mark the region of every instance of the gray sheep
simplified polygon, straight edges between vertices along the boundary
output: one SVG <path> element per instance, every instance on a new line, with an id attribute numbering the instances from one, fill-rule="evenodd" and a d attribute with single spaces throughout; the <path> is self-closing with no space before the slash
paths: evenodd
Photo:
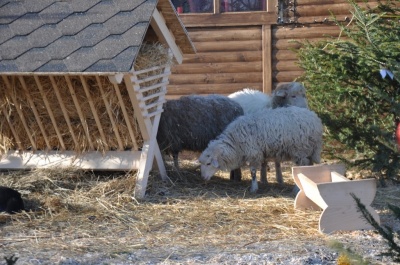
<path id="1" fill-rule="evenodd" d="M 295 106 L 304 108 L 308 108 L 308 104 L 306 96 L 306 91 L 303 85 L 298 82 L 292 82 L 290 83 L 280 84 L 273 92 L 271 96 L 267 95 L 260 91 L 248 88 L 242 90 L 229 95 L 228 97 L 237 102 L 241 105 L 245 114 L 251 114 L 268 109 L 282 107 Z M 276 161 L 275 160 L 276 178 L 278 183 L 283 185 L 283 179 L 281 167 L 281 163 Z M 261 165 L 261 181 L 263 184 L 267 184 L 267 161 Z"/>
<path id="2" fill-rule="evenodd" d="M 217 137 L 227 126 L 231 122 L 243 114 L 243 110 L 239 104 L 225 96 L 219 95 L 210 95 L 206 96 L 195 95 L 183 96 L 179 99 L 173 100 L 168 100 L 164 105 L 164 111 L 162 114 L 157 135 L 157 140 L 162 152 L 173 156 L 175 168 L 179 168 L 178 155 L 181 151 L 186 150 L 201 152 L 206 148 L 209 142 Z"/>
<path id="3" fill-rule="evenodd" d="M 323 127 L 320 119 L 315 113 L 305 108 L 292 106 L 284 108 L 271 109 L 259 113 L 242 116 L 232 122 L 216 140 L 211 141 L 207 148 L 202 153 L 199 159 L 201 166 L 201 174 L 204 179 L 208 180 L 219 170 L 231 170 L 249 164 L 252 178 L 251 192 L 257 191 L 258 187 L 256 176 L 256 168 L 266 161 L 275 161 L 279 162 L 288 160 L 292 160 L 297 165 L 309 165 L 313 163 L 320 163 L 320 156 L 322 149 L 322 139 Z"/>

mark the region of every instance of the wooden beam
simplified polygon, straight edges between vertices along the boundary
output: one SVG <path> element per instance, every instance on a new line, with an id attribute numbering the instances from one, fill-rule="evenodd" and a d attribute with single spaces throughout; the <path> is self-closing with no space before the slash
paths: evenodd
<path id="1" fill-rule="evenodd" d="M 22 111 L 21 112 L 20 104 L 17 99 L 15 93 L 13 93 L 13 89 L 11 85 L 7 76 L 3 75 L 2 77 L 4 82 L 5 82 L 8 92 L 12 94 L 10 96 L 20 119 L 22 123 L 26 133 L 29 139 L 33 150 L 37 150 L 36 142 L 33 140 L 32 135 L 32 134 L 25 118 Z"/>
<path id="2" fill-rule="evenodd" d="M 4 105 L 3 104 L 1 108 L 3 113 L 3 114 L 7 121 L 14 137 L 14 142 L 18 147 L 21 151 L 22 150 L 24 149 L 21 143 L 21 141 L 18 134 L 15 129 L 11 120 L 10 121 L 9 113 L 7 113 L 7 110 L 6 110 Z"/>
<path id="3" fill-rule="evenodd" d="M 35 81 L 41 95 L 43 99 L 46 109 L 48 113 L 54 129 L 58 138 L 62 150 L 65 150 L 66 148 L 61 134 L 57 125 L 57 122 L 53 113 L 53 111 L 48 100 L 46 93 L 44 93 L 44 90 L 42 84 L 41 84 L 39 76 L 34 76 Z M 76 145 L 78 144 L 76 143 L 75 143 Z"/>
<path id="4" fill-rule="evenodd" d="M 203 14 L 189 14 L 191 13 L 180 14 L 180 18 L 185 26 L 186 28 L 195 27 L 202 27 L 225 26 L 239 26 L 262 25 L 271 25 L 276 24 L 277 19 L 277 15 L 275 12 L 259 11 L 255 12 L 253 11 L 251 12 L 229 12 L 217 14 L 201 13 Z"/>
<path id="5" fill-rule="evenodd" d="M 271 55 L 272 47 L 272 42 L 271 25 L 263 25 L 262 28 L 262 57 L 263 79 L 263 92 L 270 95 L 272 91 L 272 59 Z"/>
<path id="6" fill-rule="evenodd" d="M 204 52 L 193 55 L 185 55 L 184 59 L 183 64 L 192 63 L 216 63 L 239 62 L 257 62 L 261 61 L 262 51 L 259 50 L 255 51 L 245 51 L 227 52 L 221 51 L 223 52 Z"/>
<path id="7" fill-rule="evenodd" d="M 244 73 L 204 73 L 192 74 L 178 75 L 180 74 L 175 75 L 171 75 L 170 80 L 170 85 L 184 85 L 188 83 L 188 80 L 190 80 L 190 84 L 211 84 L 234 83 L 245 83 L 250 80 L 253 82 L 258 82 L 263 83 L 263 74 L 260 72 L 246 72 Z"/>
<path id="8" fill-rule="evenodd" d="M 92 142 L 87 122 L 81 109 L 80 104 L 76 95 L 75 90 L 69 77 L 70 76 L 65 76 L 65 78 L 68 87 L 76 109 L 83 128 L 91 150 L 94 150 L 94 146 Z M 67 122 L 70 129 L 70 133 L 75 137 L 73 132 L 72 125 L 71 127 L 69 116 Z M 63 116 L 67 116 L 69 115 L 65 115 Z"/>
<path id="9" fill-rule="evenodd" d="M 140 165 L 139 161 L 140 153 L 139 151 L 109 151 L 103 152 L 91 151 L 78 154 L 74 151 L 37 151 L 33 152 L 27 151 L 10 151 L 2 157 L 0 164 L 0 168 L 12 170 L 40 168 L 63 167 L 61 168 L 75 167 L 82 169 L 109 170 L 124 170 L 128 171 L 134 169 L 138 169 Z"/>
<path id="10" fill-rule="evenodd" d="M 100 121 L 99 117 L 97 113 L 96 108 L 93 102 L 93 100 L 90 94 L 88 86 L 84 76 L 80 76 L 80 79 L 84 89 L 86 96 L 88 100 L 89 105 L 92 112 L 93 117 L 94 117 L 97 128 L 100 134 L 101 140 L 103 141 L 103 145 L 107 145 L 107 141 L 105 136 L 103 128 Z"/>
<path id="11" fill-rule="evenodd" d="M 181 50 L 177 44 L 176 44 L 174 35 L 171 32 L 167 26 L 165 20 L 160 12 L 156 8 L 153 13 L 152 19 L 150 23 L 150 24 L 158 37 L 159 37 L 162 42 L 166 43 L 171 50 L 176 60 L 179 64 L 181 64 L 183 59 L 183 54 Z"/>
<path id="12" fill-rule="evenodd" d="M 19 81 L 24 91 L 26 97 L 31 108 L 37 124 L 38 125 L 43 137 L 46 144 L 47 149 L 51 149 L 50 143 L 45 129 L 39 114 L 32 98 L 30 95 L 30 94 L 23 76 L 18 76 Z"/>
<path id="13" fill-rule="evenodd" d="M 62 98 L 57 85 L 55 81 L 53 76 L 51 76 L 49 77 L 56 95 L 57 99 L 63 114 L 65 120 L 68 127 L 69 131 L 70 134 L 73 139 L 74 143 L 78 146 L 79 146 L 79 143 L 73 129 L 69 115 Z M 68 81 L 70 79 L 67 79 L 67 83 Z"/>
<path id="14" fill-rule="evenodd" d="M 266 6 L 267 10 L 266 11 L 270 13 L 277 13 L 277 2 L 279 1 L 275 0 L 264 0 L 267 1 Z"/>
<path id="15" fill-rule="evenodd" d="M 126 107 L 121 94 L 118 84 L 113 84 L 115 91 L 117 95 L 118 100 L 123 114 L 126 125 L 133 144 L 134 145 L 134 149 L 135 151 L 138 150 L 138 145 L 137 143 L 135 134 L 133 130 L 133 125 L 132 125 L 130 120 L 133 119 L 134 119 L 134 117 L 130 117 L 127 112 Z M 139 115 L 140 115 L 140 113 L 136 114 Z"/>
<path id="16" fill-rule="evenodd" d="M 118 150 L 121 151 L 123 150 L 123 143 L 117 126 L 112 111 L 110 104 L 107 99 L 107 96 L 104 91 L 102 83 L 99 76 L 96 76 L 96 80 L 97 84 L 99 87 L 100 93 L 103 99 L 104 104 L 106 108 L 107 113 L 112 125 L 113 131 L 117 140 L 118 146 Z"/>

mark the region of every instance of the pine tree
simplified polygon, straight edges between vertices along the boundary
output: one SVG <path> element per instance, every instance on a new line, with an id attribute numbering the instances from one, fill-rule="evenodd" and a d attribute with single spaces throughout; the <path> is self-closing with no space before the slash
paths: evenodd
<path id="1" fill-rule="evenodd" d="M 388 253 L 382 253 L 382 255 L 386 255 L 394 257 L 394 261 L 400 262 L 400 245 L 398 245 L 394 239 L 395 232 L 389 227 L 387 226 L 384 227 L 380 226 L 366 208 L 364 204 L 361 203 L 360 199 L 353 194 L 350 194 L 356 202 L 358 209 L 362 215 L 365 220 L 374 227 L 377 231 L 386 241 L 389 247 Z M 389 204 L 388 207 L 394 214 L 396 218 L 400 220 L 400 208 L 396 206 Z"/>
<path id="2" fill-rule="evenodd" d="M 305 73 L 301 78 L 307 88 L 311 108 L 318 113 L 327 129 L 325 137 L 326 145 L 324 149 L 334 156 L 343 160 L 348 158 L 336 150 L 343 148 L 356 154 L 353 164 L 370 169 L 380 176 L 399 181 L 400 161 L 400 154 L 394 140 L 395 122 L 400 116 L 400 15 L 399 0 L 382 3 L 375 9 L 367 7 L 363 9 L 355 2 L 351 0 L 352 16 L 350 23 L 340 23 L 333 17 L 337 25 L 341 30 L 340 38 L 328 38 L 322 41 L 312 43 L 308 42 L 301 43 L 302 47 L 297 51 L 300 67 L 304 69 Z"/>

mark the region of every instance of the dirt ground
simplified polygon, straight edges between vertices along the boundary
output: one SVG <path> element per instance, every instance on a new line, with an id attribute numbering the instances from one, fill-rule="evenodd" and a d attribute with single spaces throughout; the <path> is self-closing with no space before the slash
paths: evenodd
<path id="1" fill-rule="evenodd" d="M 191 153 L 182 157 L 180 173 L 167 164 L 170 181 L 166 183 L 161 181 L 156 172 L 151 173 L 146 198 L 139 201 L 132 196 L 135 183 L 135 173 L 85 172 L 76 169 L 56 170 L 38 170 L 18 172 L 1 172 L 0 185 L 13 187 L 21 192 L 25 201 L 26 211 L 15 215 L 0 214 L 0 264 L 6 264 L 2 257 L 18 257 L 16 264 L 396 264 L 390 257 L 379 255 L 388 249 L 383 238 L 374 231 L 360 231 L 336 232 L 329 235 L 320 234 L 318 230 L 319 211 L 302 211 L 294 209 L 293 183 L 290 163 L 283 165 L 285 185 L 280 187 L 275 180 L 273 167 L 268 173 L 270 184 L 266 186 L 260 185 L 260 190 L 255 194 L 249 193 L 250 181 L 249 171 L 245 169 L 241 183 L 230 182 L 228 172 L 220 172 L 208 182 L 201 179 L 199 166 Z M 380 215 L 382 225 L 390 227 L 399 234 L 400 223 L 387 208 L 388 202 L 400 206 L 400 185 L 390 184 L 386 187 L 379 187 L 373 205 Z M 346 176 L 350 178 L 368 177 L 368 173 L 349 171 Z M 349 258 L 349 263 L 343 257 Z"/>

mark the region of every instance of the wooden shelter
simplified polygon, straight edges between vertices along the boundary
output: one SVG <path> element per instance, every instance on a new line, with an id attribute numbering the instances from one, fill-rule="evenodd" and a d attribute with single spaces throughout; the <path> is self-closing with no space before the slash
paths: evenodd
<path id="1" fill-rule="evenodd" d="M 182 63 L 183 54 L 196 52 L 170 0 L 116 1 L 93 0 L 83 1 L 25 0 L 21 1 L 1 0 L 0 5 L 0 110 L 1 114 L 0 125 L 0 169 L 19 169 L 56 166 L 61 167 L 75 166 L 83 169 L 104 170 L 138 170 L 135 197 L 144 197 L 149 172 L 155 157 L 161 176 L 166 178 L 166 172 L 156 140 L 156 135 L 170 73 L 171 61 Z M 146 44 L 160 52 L 160 56 L 140 58 Z M 140 59 L 143 65 L 137 64 Z"/>
<path id="2" fill-rule="evenodd" d="M 227 0 L 199 0 L 206 9 L 191 8 L 192 3 L 197 1 L 173 0 L 175 5 L 180 2 L 182 6 L 180 16 L 197 50 L 197 54 L 188 54 L 184 56 L 183 63 L 172 68 L 167 97 L 172 98 L 193 93 L 200 94 L 229 94 L 247 87 L 255 88 L 268 94 L 280 83 L 292 82 L 303 73 L 297 64 L 296 52 L 291 51 L 300 47 L 293 41 L 315 41 L 329 36 L 338 37 L 340 29 L 331 20 L 331 11 L 339 21 L 351 21 L 350 5 L 347 0 L 251 0 L 247 1 Z M 377 6 L 378 2 L 374 0 L 367 4 L 372 7 Z M 239 2 L 254 3 L 248 6 L 238 5 Z M 363 6 L 362 1 L 358 1 Z"/>

